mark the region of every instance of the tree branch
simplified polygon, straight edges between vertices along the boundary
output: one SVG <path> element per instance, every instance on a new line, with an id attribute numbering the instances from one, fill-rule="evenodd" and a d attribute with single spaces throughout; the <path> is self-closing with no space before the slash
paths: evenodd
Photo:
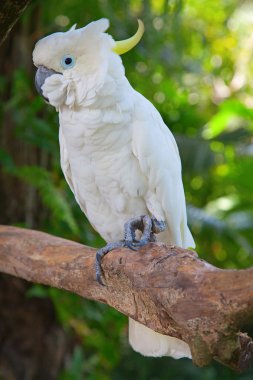
<path id="1" fill-rule="evenodd" d="M 31 0 L 1 0 L 0 19 L 0 45 L 1 45 L 14 25 L 17 21 Z"/>
<path id="2" fill-rule="evenodd" d="M 239 328 L 253 319 L 253 269 L 241 270 L 221 270 L 199 259 L 195 252 L 175 247 L 168 247 L 160 243 L 152 243 L 136 252 L 126 249 L 114 250 L 103 259 L 106 284 L 105 288 L 96 282 L 94 266 L 95 250 L 89 247 L 40 232 L 12 227 L 0 226 L 0 271 L 34 282 L 64 289 L 90 299 L 105 303 L 158 332 L 180 338 L 190 345 L 194 363 L 199 366 L 207 365 L 212 358 L 238 371 L 243 371 L 250 365 L 253 353 L 253 342 L 247 334 L 239 333 Z"/>

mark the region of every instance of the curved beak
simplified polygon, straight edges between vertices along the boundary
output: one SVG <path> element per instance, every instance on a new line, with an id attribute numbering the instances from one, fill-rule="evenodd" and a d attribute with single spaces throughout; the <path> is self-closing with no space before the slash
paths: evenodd
<path id="1" fill-rule="evenodd" d="M 44 66 L 38 66 L 35 77 L 35 86 L 38 93 L 47 101 L 49 100 L 43 95 L 42 87 L 46 79 L 52 75 L 56 74 L 60 74 L 59 73 L 53 70 L 49 69 Z"/>

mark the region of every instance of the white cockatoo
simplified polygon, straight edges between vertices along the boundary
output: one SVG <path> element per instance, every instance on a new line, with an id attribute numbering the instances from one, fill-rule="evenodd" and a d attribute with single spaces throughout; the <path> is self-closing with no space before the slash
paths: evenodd
<path id="1" fill-rule="evenodd" d="M 101 19 L 79 29 L 73 27 L 65 33 L 55 33 L 38 41 L 34 49 L 33 60 L 37 68 L 36 79 L 36 88 L 59 113 L 59 137 L 62 169 L 66 179 L 78 203 L 94 228 L 109 243 L 124 238 L 124 225 L 131 218 L 139 218 L 144 215 L 152 217 L 153 232 L 159 231 L 155 224 L 157 220 L 165 222 L 167 227 L 158 237 L 159 241 L 182 247 L 194 247 L 194 242 L 187 225 L 185 198 L 181 175 L 181 164 L 178 150 L 174 137 L 153 105 L 139 93 L 135 91 L 127 80 L 120 55 L 131 49 L 139 42 L 144 30 L 143 24 L 139 19 L 139 28 L 135 35 L 127 40 L 115 42 L 113 38 L 105 32 L 109 26 L 108 19 Z M 129 340 L 134 350 L 146 356 L 154 356 L 191 357 L 189 346 L 181 340 L 158 333 L 131 319 L 129 323 Z M 134 239 L 131 247 L 138 246 L 138 242 Z M 142 217 L 144 228 L 147 217 Z M 135 236 L 131 227 L 129 235 Z"/>

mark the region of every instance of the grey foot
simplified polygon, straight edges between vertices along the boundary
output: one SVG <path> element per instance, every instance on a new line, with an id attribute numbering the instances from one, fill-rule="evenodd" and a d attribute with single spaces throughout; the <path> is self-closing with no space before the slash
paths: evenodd
<path id="1" fill-rule="evenodd" d="M 163 221 L 159 221 L 153 217 L 146 215 L 141 215 L 143 216 L 133 218 L 126 222 L 124 226 L 125 232 L 125 246 L 133 250 L 136 250 L 150 242 L 155 242 L 156 240 L 155 234 L 158 234 L 166 229 L 166 223 Z M 135 232 L 138 230 L 142 232 L 141 240 L 136 240 Z"/>
<path id="2" fill-rule="evenodd" d="M 98 282 L 102 285 L 104 285 L 102 278 L 103 278 L 101 263 L 104 256 L 112 250 L 122 247 L 126 247 L 135 250 L 147 244 L 147 243 L 156 241 L 155 235 L 165 230 L 166 228 L 166 223 L 163 221 L 159 221 L 153 217 L 147 215 L 143 215 L 139 217 L 132 218 L 126 222 L 124 226 L 125 234 L 125 240 L 117 242 L 109 243 L 104 247 L 98 250 L 96 254 L 96 261 L 95 265 L 96 273 L 96 278 Z M 136 231 L 138 230 L 142 232 L 140 240 L 136 240 Z"/>

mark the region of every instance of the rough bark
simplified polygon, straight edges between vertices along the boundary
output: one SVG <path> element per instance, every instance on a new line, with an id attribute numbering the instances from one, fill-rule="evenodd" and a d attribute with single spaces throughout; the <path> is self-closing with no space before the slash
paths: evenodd
<path id="1" fill-rule="evenodd" d="M 238 371 L 244 371 L 251 363 L 253 351 L 253 341 L 238 330 L 253 318 L 253 269 L 241 270 L 221 270 L 198 258 L 195 252 L 175 247 L 168 247 L 159 243 L 152 243 L 136 252 L 125 249 L 114 250 L 104 258 L 103 264 L 106 286 L 101 286 L 95 281 L 94 270 L 95 250 L 89 247 L 40 232 L 12 227 L 0 226 L 0 271 L 34 282 L 64 289 L 90 299 L 105 303 L 158 332 L 180 338 L 190 345 L 194 363 L 199 366 L 207 365 L 212 358 Z"/>
<path id="2" fill-rule="evenodd" d="M 0 15 L 0 45 L 1 45 L 14 25 L 21 15 L 31 0 L 1 0 Z"/>

